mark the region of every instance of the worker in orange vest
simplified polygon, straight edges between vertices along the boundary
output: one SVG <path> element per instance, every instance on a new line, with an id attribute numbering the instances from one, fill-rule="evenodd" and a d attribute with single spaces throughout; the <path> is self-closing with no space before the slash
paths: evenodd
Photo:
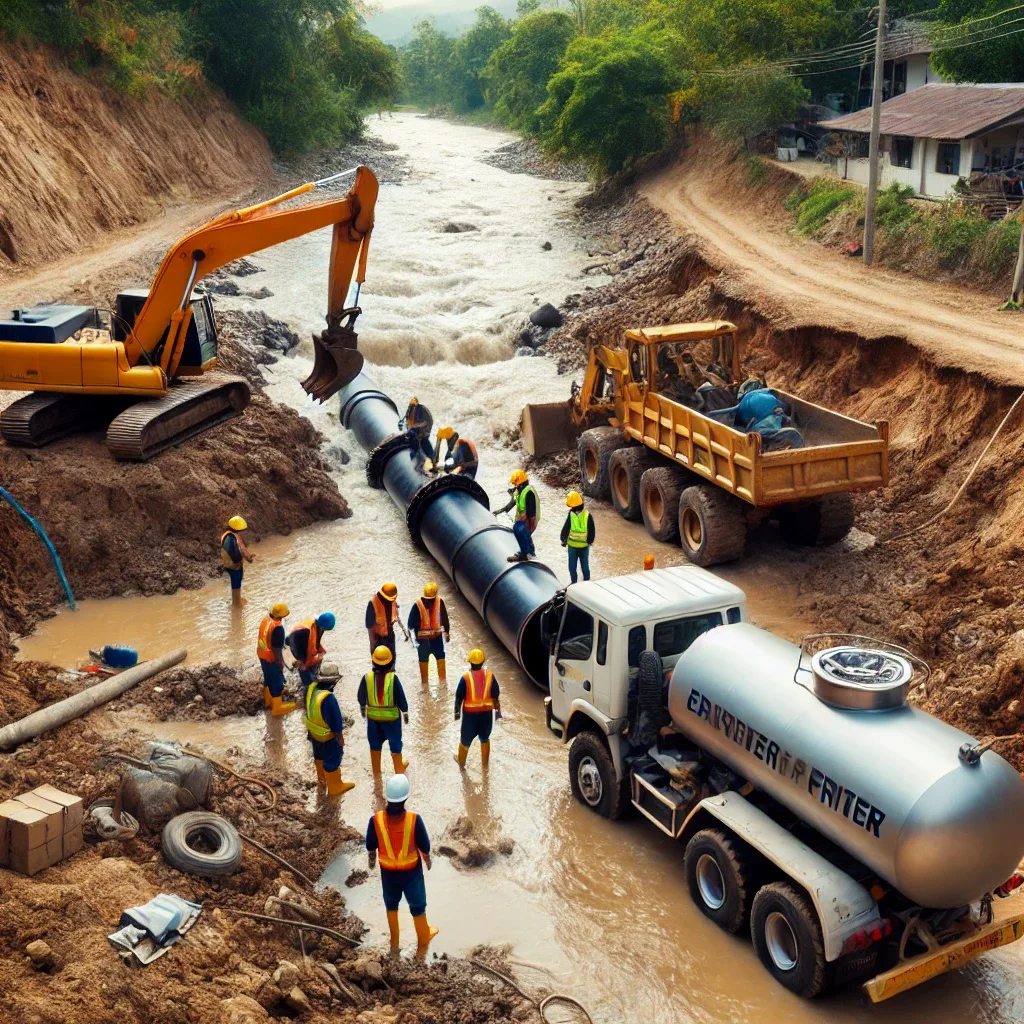
<path id="1" fill-rule="evenodd" d="M 325 633 L 335 628 L 336 618 L 332 612 L 324 612 L 314 620 L 307 620 L 301 623 L 287 636 L 287 643 L 296 661 L 301 681 L 304 689 L 315 680 L 326 652 L 322 645 L 322 639 Z"/>
<path id="2" fill-rule="evenodd" d="M 228 528 L 219 538 L 219 548 L 222 564 L 228 573 L 231 585 L 232 603 L 241 605 L 241 588 L 244 572 L 243 561 L 251 563 L 255 556 L 249 552 L 242 535 L 248 528 L 246 520 L 240 516 L 233 516 L 227 523 Z"/>
<path id="3" fill-rule="evenodd" d="M 371 656 L 379 645 L 387 647 L 393 658 L 396 654 L 395 624 L 401 625 L 399 608 L 397 604 L 398 587 L 393 583 L 388 582 L 383 584 L 368 602 L 365 614 L 365 625 L 368 632 Z"/>
<path id="4" fill-rule="evenodd" d="M 402 720 L 408 725 L 408 703 L 400 680 L 393 669 L 393 656 L 387 647 L 380 644 L 372 654 L 373 669 L 364 676 L 358 688 L 357 699 L 362 717 L 367 720 L 367 736 L 371 754 L 371 764 L 375 776 L 380 774 L 383 742 L 388 742 L 396 775 L 404 773 L 409 766 L 402 756 Z"/>
<path id="5" fill-rule="evenodd" d="M 429 925 L 426 916 L 426 894 L 422 864 L 431 869 L 430 839 L 421 817 L 404 806 L 410 794 L 409 781 L 403 773 L 389 778 L 385 788 L 387 803 L 386 810 L 378 811 L 369 821 L 365 841 L 369 859 L 369 869 L 374 871 L 379 857 L 383 892 L 392 949 L 397 951 L 399 944 L 399 926 L 398 911 L 402 897 L 406 897 L 415 927 L 420 957 L 425 954 L 429 943 L 438 932 L 437 928 Z"/>
<path id="6" fill-rule="evenodd" d="M 441 682 L 446 682 L 445 641 L 450 640 L 450 626 L 447 609 L 443 599 L 438 596 L 438 588 L 436 582 L 429 582 L 425 585 L 422 598 L 417 600 L 409 613 L 408 622 L 409 631 L 416 637 L 421 684 L 425 687 L 428 683 L 430 655 L 434 655 L 437 665 L 438 677 Z"/>
<path id="7" fill-rule="evenodd" d="M 494 720 L 502 717 L 500 705 L 500 691 L 498 683 L 490 670 L 485 670 L 485 653 L 478 648 L 468 652 L 469 670 L 462 677 L 456 691 L 454 717 L 457 722 L 462 717 L 460 746 L 454 757 L 460 768 L 464 770 L 469 748 L 476 737 L 480 740 L 482 765 L 485 770 L 489 766 L 490 738 Z"/>
<path id="8" fill-rule="evenodd" d="M 479 464 L 479 457 L 475 443 L 460 436 L 451 426 L 444 426 L 438 429 L 432 472 L 437 472 L 442 468 L 447 472 L 475 479 Z M 447 441 L 447 449 L 444 458 L 440 457 L 442 441 Z"/>
<path id="9" fill-rule="evenodd" d="M 334 663 L 324 663 L 315 679 L 309 683 L 305 695 L 305 724 L 312 747 L 319 789 L 324 787 L 329 797 L 340 796 L 354 788 L 355 783 L 343 781 L 341 775 L 341 763 L 344 749 L 343 718 L 333 689 L 342 676 Z"/>
<path id="10" fill-rule="evenodd" d="M 285 630 L 283 621 L 289 613 L 288 605 L 279 602 L 273 605 L 268 614 L 262 621 L 259 629 L 256 652 L 264 678 L 263 695 L 265 706 L 270 709 L 274 717 L 282 716 L 294 710 L 297 705 L 293 702 L 284 703 L 282 699 L 285 683 L 284 671 L 286 667 L 283 655 L 285 643 Z"/>

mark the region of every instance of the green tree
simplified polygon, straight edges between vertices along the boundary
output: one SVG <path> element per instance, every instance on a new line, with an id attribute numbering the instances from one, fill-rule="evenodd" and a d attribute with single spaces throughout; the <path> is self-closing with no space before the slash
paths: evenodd
<path id="1" fill-rule="evenodd" d="M 401 80 L 398 57 L 395 49 L 364 29 L 354 13 L 336 19 L 325 27 L 328 66 L 339 85 L 354 90 L 360 106 L 380 108 L 390 106 L 400 89 Z"/>
<path id="2" fill-rule="evenodd" d="M 795 117 L 801 105 L 811 96 L 800 80 L 776 69 L 754 66 L 732 69 L 730 73 L 706 76 L 701 85 L 703 100 L 703 113 L 712 123 L 714 132 L 724 138 L 749 142 L 759 135 L 773 130 Z"/>
<path id="3" fill-rule="evenodd" d="M 457 110 L 470 111 L 483 106 L 487 100 L 483 75 L 484 69 L 495 50 L 510 37 L 511 31 L 509 23 L 491 6 L 483 6 L 476 9 L 477 19 L 473 24 L 454 44 L 450 65 L 450 85 L 452 101 Z"/>
<path id="4" fill-rule="evenodd" d="M 432 105 L 447 102 L 450 98 L 450 76 L 452 53 L 455 41 L 452 37 L 438 30 L 433 20 L 424 20 L 416 24 L 413 37 L 400 54 L 400 64 L 406 95 L 411 101 Z"/>
<path id="5" fill-rule="evenodd" d="M 944 48 L 939 44 L 932 56 L 933 65 L 942 76 L 955 81 L 978 82 L 1019 82 L 1024 80 L 1024 33 L 1017 32 L 998 39 L 990 37 L 1020 29 L 1020 24 L 998 27 L 1018 18 L 1020 13 L 1008 13 L 1004 16 L 977 21 L 1013 6 L 1003 0 L 943 0 L 936 13 L 939 21 L 935 28 L 935 39 L 950 44 Z M 969 45 L 956 46 L 958 41 Z"/>

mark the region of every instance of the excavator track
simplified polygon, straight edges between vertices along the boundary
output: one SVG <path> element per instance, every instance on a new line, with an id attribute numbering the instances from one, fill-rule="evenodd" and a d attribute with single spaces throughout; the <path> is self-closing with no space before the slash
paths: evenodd
<path id="1" fill-rule="evenodd" d="M 184 381 L 174 382 L 168 394 L 162 398 L 135 403 L 111 421 L 107 431 L 107 446 L 113 456 L 120 461 L 146 461 L 158 454 L 225 421 L 241 414 L 250 402 L 251 394 L 248 383 L 240 378 L 216 374 L 207 374 L 193 382 Z"/>
<path id="2" fill-rule="evenodd" d="M 40 448 L 70 434 L 104 426 L 120 408 L 98 397 L 58 393 L 39 392 L 30 394 L 14 402 L 0 414 L 0 437 L 9 444 L 22 447 Z"/>

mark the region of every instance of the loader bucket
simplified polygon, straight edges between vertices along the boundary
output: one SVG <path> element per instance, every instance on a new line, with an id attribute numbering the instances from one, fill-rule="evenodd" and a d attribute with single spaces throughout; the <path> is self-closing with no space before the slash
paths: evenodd
<path id="1" fill-rule="evenodd" d="M 362 354 L 356 349 L 357 337 L 356 332 L 350 328 L 329 329 L 319 334 L 313 334 L 314 364 L 311 374 L 302 383 L 302 388 L 317 401 L 324 402 L 350 383 L 361 371 L 364 360 Z"/>
<path id="2" fill-rule="evenodd" d="M 530 454 L 537 457 L 576 447 L 577 431 L 573 423 L 570 402 L 559 403 L 529 404 L 524 407 L 521 424 L 521 439 L 524 449 Z"/>

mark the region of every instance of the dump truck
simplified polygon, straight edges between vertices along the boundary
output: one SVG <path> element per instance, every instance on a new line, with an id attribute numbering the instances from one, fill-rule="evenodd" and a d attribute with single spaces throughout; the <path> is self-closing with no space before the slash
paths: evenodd
<path id="1" fill-rule="evenodd" d="M 522 418 L 522 443 L 529 453 L 539 457 L 577 444 L 583 495 L 609 501 L 625 519 L 642 520 L 651 536 L 662 542 L 680 542 L 690 561 L 705 567 L 742 557 L 749 530 L 766 518 L 776 519 L 786 540 L 802 544 L 832 544 L 843 538 L 855 522 L 851 493 L 887 486 L 889 431 L 887 422 L 863 423 L 776 388 L 771 389 L 786 423 L 785 429 L 757 431 L 735 423 L 741 383 L 742 349 L 736 326 L 725 320 L 627 330 L 621 347 L 599 345 L 592 347 L 581 387 L 574 384 L 569 402 L 527 405 Z"/>
<path id="2" fill-rule="evenodd" d="M 569 585 L 546 612 L 542 632 L 549 645 L 547 725 L 568 747 L 569 783 L 578 802 L 610 820 L 634 812 L 680 844 L 681 869 L 696 907 L 729 933 L 749 932 L 759 961 L 785 988 L 810 999 L 832 987 L 859 981 L 870 1000 L 880 1002 L 1024 935 L 1024 898 L 1014 892 L 1024 881 L 1024 780 L 995 750 L 910 704 L 908 694 L 927 680 L 927 665 L 902 648 L 869 638 L 821 634 L 793 644 L 749 623 L 744 591 L 696 566 L 686 565 Z"/>

